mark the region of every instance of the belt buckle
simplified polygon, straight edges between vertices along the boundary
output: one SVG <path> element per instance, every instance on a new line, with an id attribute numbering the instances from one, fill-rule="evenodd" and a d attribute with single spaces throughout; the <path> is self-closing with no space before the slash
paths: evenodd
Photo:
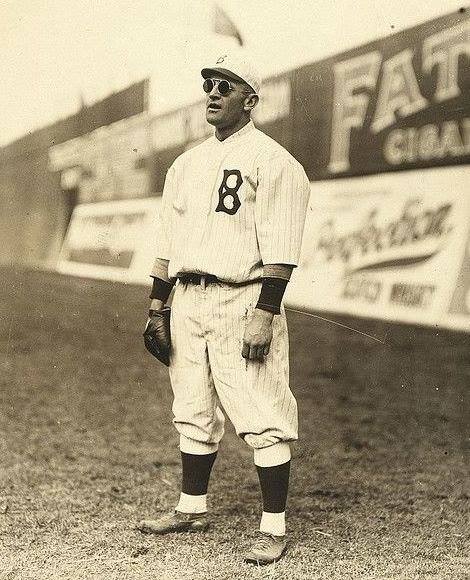
<path id="1" fill-rule="evenodd" d="M 200 280 L 200 284 L 203 290 L 205 290 L 207 285 L 206 275 L 201 275 Z"/>

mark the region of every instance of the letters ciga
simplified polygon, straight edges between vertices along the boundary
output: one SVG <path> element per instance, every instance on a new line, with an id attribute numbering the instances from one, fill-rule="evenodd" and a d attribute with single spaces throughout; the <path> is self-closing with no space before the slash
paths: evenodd
<path id="1" fill-rule="evenodd" d="M 461 94 L 459 86 L 459 57 L 470 54 L 470 20 L 441 31 L 425 39 L 422 46 L 422 71 L 414 71 L 412 60 L 414 52 L 411 48 L 407 48 L 383 62 L 382 54 L 377 50 L 337 63 L 334 67 L 335 82 L 330 160 L 328 170 L 334 173 L 348 170 L 350 166 L 349 158 L 351 130 L 363 127 L 370 98 L 370 91 L 377 88 L 377 100 L 373 114 L 370 130 L 376 134 L 394 124 L 398 118 L 403 118 L 423 110 L 434 104 L 442 103 Z M 417 78 L 417 72 L 426 75 L 433 73 L 436 68 L 436 88 L 431 102 L 422 95 Z M 470 143 L 464 146 L 461 142 L 462 153 L 470 153 Z M 382 77 L 379 87 L 376 87 L 380 69 L 382 69 Z M 453 139 L 458 138 L 454 130 Z M 464 127 L 468 129 L 468 121 Z"/>

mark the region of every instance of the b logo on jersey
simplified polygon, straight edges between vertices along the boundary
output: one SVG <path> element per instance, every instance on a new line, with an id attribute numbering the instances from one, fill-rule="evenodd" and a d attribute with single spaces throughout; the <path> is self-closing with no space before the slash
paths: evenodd
<path id="1" fill-rule="evenodd" d="M 238 169 L 228 170 L 224 169 L 224 174 L 222 182 L 218 190 L 219 194 L 219 201 L 215 211 L 218 212 L 224 212 L 230 215 L 234 215 L 237 212 L 241 205 L 240 199 L 237 193 L 243 182 L 241 173 Z"/>

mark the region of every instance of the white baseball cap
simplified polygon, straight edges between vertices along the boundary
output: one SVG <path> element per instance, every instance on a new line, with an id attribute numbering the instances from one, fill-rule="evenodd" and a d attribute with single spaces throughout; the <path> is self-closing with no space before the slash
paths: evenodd
<path id="1" fill-rule="evenodd" d="M 214 65 L 209 67 L 203 68 L 201 72 L 203 78 L 208 78 L 214 75 L 221 74 L 235 80 L 242 81 L 249 85 L 257 95 L 259 93 L 261 82 L 260 75 L 252 63 L 245 58 L 237 55 L 232 55 L 224 54 L 219 56 Z"/>

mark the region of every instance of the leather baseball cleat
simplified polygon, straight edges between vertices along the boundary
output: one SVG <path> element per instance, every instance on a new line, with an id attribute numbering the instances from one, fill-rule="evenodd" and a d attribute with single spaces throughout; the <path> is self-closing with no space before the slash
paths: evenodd
<path id="1" fill-rule="evenodd" d="M 263 532 L 259 532 L 259 536 L 251 548 L 249 552 L 245 554 L 244 561 L 260 565 L 266 565 L 278 561 L 284 554 L 286 549 L 287 543 L 285 536 L 277 536 L 269 534 Z"/>
<path id="2" fill-rule="evenodd" d="M 155 520 L 143 520 L 138 524 L 137 529 L 143 533 L 160 535 L 175 532 L 188 532 L 205 531 L 210 525 L 205 513 L 185 513 L 174 511 Z"/>

